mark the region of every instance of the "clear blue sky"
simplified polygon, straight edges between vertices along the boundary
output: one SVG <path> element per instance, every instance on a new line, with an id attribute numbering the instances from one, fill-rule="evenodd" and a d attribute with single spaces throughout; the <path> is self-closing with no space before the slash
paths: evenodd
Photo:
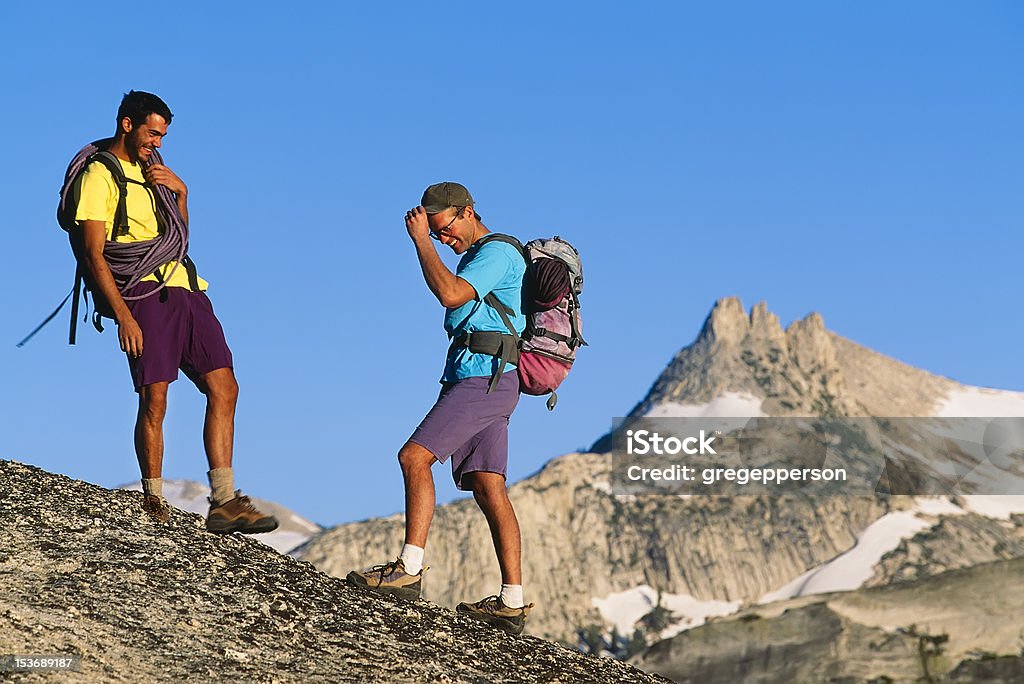
<path id="1" fill-rule="evenodd" d="M 1015 2 L 935 3 L 594 3 L 288 4 L 215 3 L 139 4 L 98 15 L 79 3 L 6 3 L 0 10 L 5 174 L 0 193 L 8 235 L 0 276 L 6 311 L 0 322 L 0 455 L 112 487 L 139 477 L 130 439 L 136 399 L 114 334 L 81 329 L 78 347 L 66 346 L 66 313 L 22 350 L 13 345 L 63 297 L 73 277 L 71 253 L 52 216 L 66 162 L 83 143 L 111 133 L 120 94 L 132 88 L 158 92 L 176 114 L 163 148 L 165 160 L 191 186 L 192 250 L 234 351 L 241 388 L 235 461 L 240 486 L 328 525 L 393 512 L 404 505 L 395 453 L 435 398 L 445 345 L 439 306 L 424 287 L 401 217 L 429 183 L 450 178 L 471 187 L 487 226 L 524 237 L 559 233 L 576 243 L 586 260 L 585 328 L 589 341 L 553 415 L 525 396 L 512 422 L 510 477 L 519 480 L 553 457 L 589 444 L 640 399 L 677 349 L 691 342 L 715 298 L 738 294 L 748 307 L 763 298 L 785 323 L 819 310 L 831 329 L 883 353 L 965 383 L 1023 390 L 1020 258 L 1024 201 L 1024 10 Z M 184 379 L 172 387 L 164 477 L 205 478 L 199 394 Z M 456 496 L 446 469 L 437 468 L 440 501 Z"/>

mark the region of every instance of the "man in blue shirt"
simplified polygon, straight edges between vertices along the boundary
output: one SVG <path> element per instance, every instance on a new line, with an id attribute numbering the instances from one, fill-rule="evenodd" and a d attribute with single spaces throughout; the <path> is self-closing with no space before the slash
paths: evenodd
<path id="1" fill-rule="evenodd" d="M 524 603 L 521 574 L 521 546 L 519 524 L 507 494 L 505 479 L 508 451 L 507 423 L 519 400 L 519 379 L 514 360 L 515 342 L 489 295 L 493 295 L 520 334 L 527 324 L 522 310 L 522 288 L 526 265 L 521 252 L 514 245 L 494 239 L 482 239 L 490 233 L 475 210 L 472 196 L 463 185 L 447 181 L 428 187 L 419 205 L 405 214 L 406 229 L 414 244 L 426 284 L 445 309 L 444 328 L 453 341 L 446 359 L 439 399 L 398 454 L 404 478 L 406 498 L 406 541 L 397 560 L 348 574 L 349 583 L 406 598 L 417 598 L 421 592 L 424 549 L 435 503 L 432 464 L 450 459 L 456 487 L 471 490 L 489 525 L 502 576 L 502 587 L 497 594 L 473 603 L 459 603 L 458 610 L 514 634 L 521 633 L 532 606 Z M 443 264 L 431 238 L 463 255 L 454 274 Z"/>

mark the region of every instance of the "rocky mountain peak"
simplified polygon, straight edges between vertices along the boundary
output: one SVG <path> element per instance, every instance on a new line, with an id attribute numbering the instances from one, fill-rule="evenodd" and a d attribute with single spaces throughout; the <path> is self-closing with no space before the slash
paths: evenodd
<path id="1" fill-rule="evenodd" d="M 843 373 L 838 362 L 835 346 L 820 314 L 812 313 L 783 330 L 778 316 L 771 312 L 764 301 L 758 303 L 747 313 L 738 297 L 727 297 L 717 301 L 710 312 L 697 339 L 678 353 L 631 415 L 645 414 L 658 405 L 708 403 L 726 393 L 746 395 L 762 401 L 762 413 L 770 415 L 810 415 L 833 414 L 856 415 L 859 409 L 845 394 Z"/>
<path id="2" fill-rule="evenodd" d="M 743 339 L 749 331 L 750 321 L 738 297 L 727 297 L 717 300 L 705 320 L 700 338 L 713 342 L 737 342 Z"/>
<path id="3" fill-rule="evenodd" d="M 705 321 L 696 344 L 727 346 L 741 345 L 752 339 L 784 340 L 785 336 L 777 316 L 769 311 L 765 302 L 761 301 L 747 313 L 738 297 L 726 297 L 716 301 Z"/>
<path id="4" fill-rule="evenodd" d="M 747 313 L 738 297 L 725 297 L 715 302 L 694 342 L 680 350 L 630 414 L 637 417 L 654 411 L 664 416 L 706 405 L 726 395 L 746 396 L 748 408 L 760 405 L 761 414 L 776 416 L 861 415 L 884 416 L 927 415 L 957 383 L 912 367 L 857 344 L 828 330 L 820 313 L 812 312 L 783 329 L 778 318 L 762 300 Z M 602 439 L 593 448 L 600 450 L 607 446 Z"/>

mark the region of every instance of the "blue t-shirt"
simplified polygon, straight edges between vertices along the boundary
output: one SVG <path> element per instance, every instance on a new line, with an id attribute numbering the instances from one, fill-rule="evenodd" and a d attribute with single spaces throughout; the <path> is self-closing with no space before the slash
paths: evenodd
<path id="1" fill-rule="evenodd" d="M 458 307 L 446 309 L 444 328 L 449 335 L 460 335 L 466 332 L 494 331 L 508 334 L 508 330 L 497 311 L 482 300 L 492 291 L 498 300 L 515 311 L 512 323 L 520 335 L 525 330 L 526 322 L 522 305 L 522 285 L 526 267 L 522 254 L 512 245 L 492 239 L 481 247 L 473 246 L 462 256 L 455 274 L 469 283 L 475 290 L 476 298 Z M 484 376 L 491 377 L 501 361 L 492 355 L 474 353 L 463 347 L 455 354 L 447 359 L 442 382 L 455 382 L 470 377 Z M 515 364 L 509 363 L 505 366 L 505 372 L 516 370 Z"/>

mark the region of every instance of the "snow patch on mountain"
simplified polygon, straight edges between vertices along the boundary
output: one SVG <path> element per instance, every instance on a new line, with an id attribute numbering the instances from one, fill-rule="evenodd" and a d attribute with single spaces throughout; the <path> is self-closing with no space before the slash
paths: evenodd
<path id="1" fill-rule="evenodd" d="M 645 417 L 652 418 L 681 417 L 693 418 L 714 417 L 762 417 L 766 415 L 762 411 L 762 400 L 748 393 L 726 392 L 705 403 L 693 404 L 667 401 L 656 404 L 646 412 Z"/>
<path id="2" fill-rule="evenodd" d="M 957 497 L 955 501 L 941 496 L 916 496 L 911 510 L 888 513 L 875 521 L 860 534 L 854 547 L 825 564 L 808 570 L 778 589 L 761 596 L 756 603 L 761 604 L 802 596 L 839 591 L 849 591 L 861 587 L 872 575 L 875 566 L 885 554 L 895 549 L 901 542 L 934 525 L 938 516 L 962 515 L 970 512 L 996 519 L 1009 519 L 1010 515 L 1024 512 L 1024 496 L 993 496 L 974 495 Z"/>
<path id="3" fill-rule="evenodd" d="M 945 398 L 940 401 L 935 411 L 936 417 L 1011 417 L 1024 416 L 1024 392 L 1018 392 L 977 387 L 965 386 L 950 391 Z"/>
<path id="4" fill-rule="evenodd" d="M 996 519 L 1009 520 L 1010 516 L 1016 514 L 1024 514 L 1024 495 L 970 495 L 961 497 L 964 502 L 964 506 L 971 511 L 983 516 Z"/>
<path id="5" fill-rule="evenodd" d="M 859 588 L 871 577 L 875 565 L 884 554 L 896 548 L 903 539 L 909 538 L 918 532 L 931 526 L 933 522 L 919 517 L 916 511 L 900 511 L 887 514 L 873 523 L 859 535 L 856 545 L 848 551 L 806 575 L 800 582 L 792 582 L 781 590 L 767 594 L 759 599 L 758 604 L 785 598 L 838 591 L 847 591 Z"/>
<path id="6" fill-rule="evenodd" d="M 658 606 L 659 592 L 648 585 L 641 585 L 622 592 L 613 593 L 603 598 L 593 598 L 592 603 L 599 611 L 604 621 L 615 626 L 620 634 L 627 635 L 632 633 L 638 621 Z M 703 601 L 687 594 L 660 593 L 661 606 L 670 612 L 672 617 L 672 624 L 659 634 L 660 639 L 668 638 L 688 629 L 704 624 L 707 617 L 726 615 L 736 612 L 741 604 L 740 600 L 732 602 L 715 600 Z"/>

